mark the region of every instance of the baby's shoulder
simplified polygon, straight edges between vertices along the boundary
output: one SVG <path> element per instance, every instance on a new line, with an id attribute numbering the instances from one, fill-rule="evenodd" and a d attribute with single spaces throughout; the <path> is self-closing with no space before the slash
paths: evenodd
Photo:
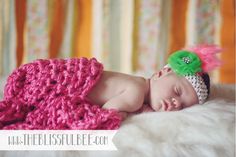
<path id="1" fill-rule="evenodd" d="M 142 77 L 135 76 L 127 74 L 115 72 L 104 71 L 103 74 L 102 81 L 103 81 L 112 86 L 118 87 L 123 89 L 124 90 L 133 90 L 137 92 L 140 91 L 142 92 L 146 87 L 146 82 L 144 78 Z"/>
<path id="2" fill-rule="evenodd" d="M 137 79 L 137 78 L 131 81 L 129 81 L 129 83 L 127 85 L 125 94 L 127 99 L 131 105 L 135 105 L 137 109 L 141 107 L 144 101 L 145 95 L 145 81 L 141 79 Z"/>
<path id="3" fill-rule="evenodd" d="M 145 92 L 146 86 L 146 82 L 144 78 L 139 77 L 135 77 L 133 78 L 128 81 L 127 80 L 126 89 L 129 94 L 130 92 L 130 96 L 137 99 L 140 98 L 138 99 L 143 99 Z"/>
<path id="4" fill-rule="evenodd" d="M 132 106 L 134 105 L 137 107 L 141 107 L 142 104 L 144 99 L 146 87 L 146 81 L 144 78 L 131 75 L 127 74 L 110 72 L 105 72 L 106 78 L 106 82 L 110 82 L 109 85 L 110 83 L 109 89 L 112 89 L 111 92 L 119 93 L 120 94 L 120 98 L 128 105 Z"/>
<path id="5" fill-rule="evenodd" d="M 129 81 L 130 87 L 131 89 L 141 91 L 145 90 L 146 86 L 146 82 L 144 78 L 140 77 L 134 77 L 133 79 Z"/>

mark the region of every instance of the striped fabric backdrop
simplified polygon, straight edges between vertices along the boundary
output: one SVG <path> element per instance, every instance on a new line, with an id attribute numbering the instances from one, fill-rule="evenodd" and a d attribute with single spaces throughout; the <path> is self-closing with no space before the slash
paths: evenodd
<path id="1" fill-rule="evenodd" d="M 15 68 L 23 64 L 39 58 L 59 58 L 82 57 L 95 57 L 104 64 L 106 70 L 110 70 L 149 77 L 154 72 L 158 70 L 166 64 L 167 57 L 174 51 L 189 45 L 199 44 L 204 43 L 220 45 L 224 51 L 221 55 L 223 62 L 223 66 L 212 74 L 214 81 L 222 83 L 235 83 L 235 59 L 234 54 L 235 50 L 234 41 L 234 0 L 39 0 L 0 0 L 0 77 L 8 75 Z"/>

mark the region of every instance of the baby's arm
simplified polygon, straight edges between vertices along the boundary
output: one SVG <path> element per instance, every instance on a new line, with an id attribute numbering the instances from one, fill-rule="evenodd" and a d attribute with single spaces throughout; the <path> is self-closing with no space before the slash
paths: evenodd
<path id="1" fill-rule="evenodd" d="M 132 112 L 136 111 L 141 107 L 143 103 L 144 95 L 142 91 L 143 90 L 139 90 L 136 88 L 131 88 L 122 92 L 121 94 L 114 97 L 108 101 L 103 105 L 103 108 L 111 109 L 115 109 L 121 112 L 122 117 L 126 117 L 127 116 L 126 113 L 128 112 Z"/>

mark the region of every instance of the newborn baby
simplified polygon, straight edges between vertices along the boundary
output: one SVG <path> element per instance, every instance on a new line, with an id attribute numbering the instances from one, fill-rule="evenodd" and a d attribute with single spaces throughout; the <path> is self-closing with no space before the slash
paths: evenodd
<path id="1" fill-rule="evenodd" d="M 142 77 L 133 76 L 116 72 L 104 71 L 98 83 L 94 87 L 88 95 L 88 98 L 94 103 L 100 105 L 104 108 L 111 109 L 116 109 L 126 118 L 127 113 L 139 111 L 145 103 L 150 105 L 145 107 L 145 111 L 176 111 L 198 104 L 202 104 L 208 97 L 210 90 L 210 80 L 207 71 L 212 70 L 214 67 L 219 65 L 217 59 L 211 56 L 214 54 L 211 46 L 203 46 L 201 47 L 194 47 L 189 51 L 185 50 L 176 52 L 168 58 L 168 65 L 163 68 L 160 72 L 156 73 L 150 78 L 147 79 Z M 208 61 L 211 60 L 211 63 Z"/>
<path id="2" fill-rule="evenodd" d="M 104 71 L 100 79 L 93 89 L 92 89 L 88 95 L 88 97 L 93 103 L 101 105 L 105 108 L 111 108 L 116 109 L 121 112 L 134 112 L 138 110 L 145 104 L 149 104 L 150 108 L 144 110 L 155 111 L 175 111 L 183 109 L 199 103 L 198 97 L 196 92 L 191 83 L 183 76 L 179 76 L 171 70 L 172 69 L 167 67 L 162 69 L 159 73 L 154 74 L 151 78 L 147 79 L 142 77 L 138 77 L 120 73 Z M 209 79 L 208 74 L 204 74 L 204 82 L 207 87 L 208 92 L 210 83 Z"/>
<path id="3" fill-rule="evenodd" d="M 4 90 L 4 96 L 3 101 L 0 101 L 0 128 L 27 129 L 109 129 L 113 129 L 119 127 L 120 121 L 120 117 L 115 110 L 102 110 L 97 104 L 107 109 L 117 109 L 124 119 L 128 113 L 139 113 L 143 111 L 177 111 L 197 104 L 201 104 L 205 102 L 209 94 L 210 81 L 207 72 L 213 69 L 220 64 L 215 55 L 220 49 L 215 46 L 204 45 L 206 46 L 198 46 L 174 52 L 168 59 L 168 63 L 160 72 L 156 73 L 150 78 L 139 77 L 115 72 L 103 71 L 103 65 L 93 58 L 91 59 L 84 58 L 39 60 L 21 66 L 15 70 L 9 75 Z"/>

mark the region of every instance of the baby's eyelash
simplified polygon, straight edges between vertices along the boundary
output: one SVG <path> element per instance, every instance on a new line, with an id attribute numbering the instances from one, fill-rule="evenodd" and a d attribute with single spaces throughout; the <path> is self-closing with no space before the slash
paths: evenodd
<path id="1" fill-rule="evenodd" d="M 175 93 L 179 96 L 180 96 L 180 92 L 178 88 L 176 86 L 175 89 Z"/>

